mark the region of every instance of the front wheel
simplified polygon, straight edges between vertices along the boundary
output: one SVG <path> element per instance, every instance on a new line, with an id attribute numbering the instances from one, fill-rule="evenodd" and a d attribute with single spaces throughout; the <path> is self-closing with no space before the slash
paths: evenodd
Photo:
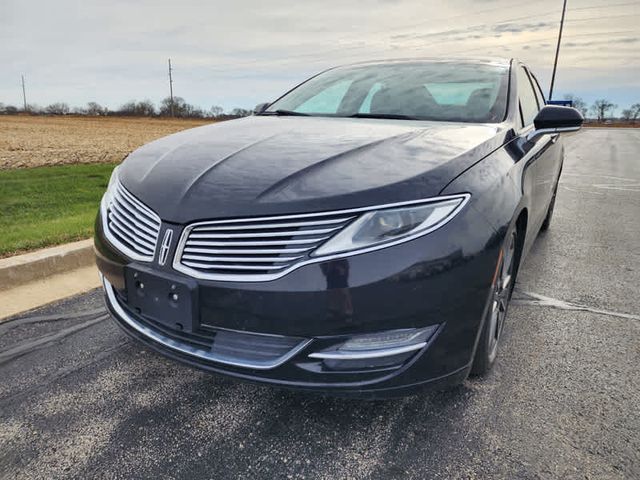
<path id="1" fill-rule="evenodd" d="M 497 356 L 498 348 L 508 309 L 515 282 L 518 239 L 516 230 L 508 235 L 501 250 L 495 277 L 493 283 L 492 296 L 476 351 L 470 375 L 484 375 L 491 369 Z"/>
<path id="2" fill-rule="evenodd" d="M 547 214 L 541 226 L 541 231 L 546 231 L 549 229 L 552 219 L 556 200 L 557 188 L 558 188 L 557 184 L 556 184 L 550 204 L 548 208 Z"/>

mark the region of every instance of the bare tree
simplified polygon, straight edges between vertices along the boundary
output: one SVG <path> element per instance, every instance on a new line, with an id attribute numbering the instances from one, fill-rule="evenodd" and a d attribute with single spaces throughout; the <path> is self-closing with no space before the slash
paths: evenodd
<path id="1" fill-rule="evenodd" d="M 635 103 L 630 107 L 631 113 L 632 111 L 631 119 L 634 124 L 636 121 L 640 116 L 640 103 Z"/>
<path id="2" fill-rule="evenodd" d="M 85 109 L 87 115 L 97 116 L 99 115 L 103 115 L 107 114 L 108 110 L 106 107 L 102 107 L 101 105 L 96 102 L 91 101 L 93 102 L 88 102 Z"/>
<path id="3" fill-rule="evenodd" d="M 629 109 L 625 109 L 621 111 L 622 118 L 623 120 L 629 122 L 632 120 L 633 114 L 633 110 Z"/>
<path id="4" fill-rule="evenodd" d="M 186 109 L 186 104 L 185 100 L 181 97 L 176 96 L 172 99 L 171 97 L 167 97 L 162 100 L 160 104 L 159 111 L 160 116 L 171 116 L 172 112 L 172 103 L 173 105 L 173 112 L 174 116 L 179 117 L 183 117 Z"/>
<path id="5" fill-rule="evenodd" d="M 136 102 L 134 101 L 129 101 L 124 104 L 119 108 L 117 112 L 122 115 L 135 115 L 136 107 Z"/>
<path id="6" fill-rule="evenodd" d="M 582 116 L 586 118 L 588 113 L 588 107 L 586 103 L 582 98 L 572 94 L 565 94 L 564 99 L 572 102 L 572 106 L 581 112 Z"/>
<path id="7" fill-rule="evenodd" d="M 27 104 L 27 111 L 31 114 L 36 115 L 40 115 L 44 113 L 44 110 L 40 105 L 32 103 Z"/>
<path id="8" fill-rule="evenodd" d="M 122 105 L 118 111 L 118 113 L 122 115 L 139 116 L 152 116 L 156 114 L 156 110 L 154 104 L 149 100 L 144 100 L 139 102 L 134 101 L 130 101 Z"/>
<path id="9" fill-rule="evenodd" d="M 252 114 L 252 111 L 247 109 L 239 108 L 235 108 L 231 111 L 230 115 L 232 116 L 239 117 L 244 117 L 248 116 Z"/>
<path id="10" fill-rule="evenodd" d="M 173 97 L 173 116 L 183 118 L 202 118 L 206 115 L 201 108 L 188 103 L 181 97 Z M 161 101 L 159 112 L 161 116 L 171 116 L 171 97 L 167 97 Z"/>
<path id="11" fill-rule="evenodd" d="M 210 115 L 215 118 L 219 117 L 223 114 L 224 110 L 223 108 L 217 105 L 213 105 L 210 109 Z"/>
<path id="12" fill-rule="evenodd" d="M 68 104 L 63 102 L 57 102 L 47 106 L 45 109 L 45 113 L 49 114 L 60 115 L 65 115 L 70 113 L 70 108 Z"/>
<path id="13" fill-rule="evenodd" d="M 591 108 L 598 121 L 599 122 L 603 122 L 611 111 L 618 106 L 605 99 L 597 99 Z"/>
<path id="14" fill-rule="evenodd" d="M 146 99 L 145 100 L 138 102 L 136 106 L 136 111 L 138 115 L 145 116 L 154 116 L 156 113 L 156 109 L 154 104 L 150 100 Z"/>

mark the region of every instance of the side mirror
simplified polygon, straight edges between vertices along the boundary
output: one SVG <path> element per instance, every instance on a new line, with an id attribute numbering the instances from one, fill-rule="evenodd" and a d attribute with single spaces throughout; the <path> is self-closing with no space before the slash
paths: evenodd
<path id="1" fill-rule="evenodd" d="M 257 114 L 259 114 L 263 112 L 268 108 L 270 104 L 269 102 L 264 102 L 266 103 L 261 103 L 256 106 L 253 111 L 254 115 Z"/>
<path id="2" fill-rule="evenodd" d="M 567 132 L 574 132 L 579 130 L 583 123 L 584 119 L 581 113 L 577 110 L 571 107 L 558 106 L 554 105 L 547 105 L 540 110 L 534 120 L 534 130 L 527 135 L 527 140 L 530 141 L 544 134 L 553 134 Z"/>

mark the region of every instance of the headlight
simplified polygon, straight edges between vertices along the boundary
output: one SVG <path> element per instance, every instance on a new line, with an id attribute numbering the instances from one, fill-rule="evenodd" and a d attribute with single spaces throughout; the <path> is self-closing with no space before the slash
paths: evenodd
<path id="1" fill-rule="evenodd" d="M 365 213 L 313 252 L 312 256 L 323 256 L 358 250 L 367 250 L 372 247 L 379 248 L 407 241 L 430 232 L 444 225 L 460 211 L 470 196 L 465 194 L 459 196 L 443 198 L 408 206 L 376 210 Z"/>
<path id="2" fill-rule="evenodd" d="M 108 184 L 107 189 L 102 199 L 102 206 L 106 209 L 111 201 L 113 195 L 115 191 L 116 186 L 118 179 L 118 172 L 119 166 L 116 166 L 113 171 Z"/>

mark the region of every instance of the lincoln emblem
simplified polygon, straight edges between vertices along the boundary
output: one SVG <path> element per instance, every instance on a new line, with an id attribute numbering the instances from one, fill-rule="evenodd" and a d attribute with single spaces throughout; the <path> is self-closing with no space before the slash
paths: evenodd
<path id="1" fill-rule="evenodd" d="M 164 266 L 166 262 L 170 248 L 172 238 L 173 234 L 173 230 L 168 228 L 165 232 L 162 242 L 158 257 L 158 261 L 159 265 Z"/>

